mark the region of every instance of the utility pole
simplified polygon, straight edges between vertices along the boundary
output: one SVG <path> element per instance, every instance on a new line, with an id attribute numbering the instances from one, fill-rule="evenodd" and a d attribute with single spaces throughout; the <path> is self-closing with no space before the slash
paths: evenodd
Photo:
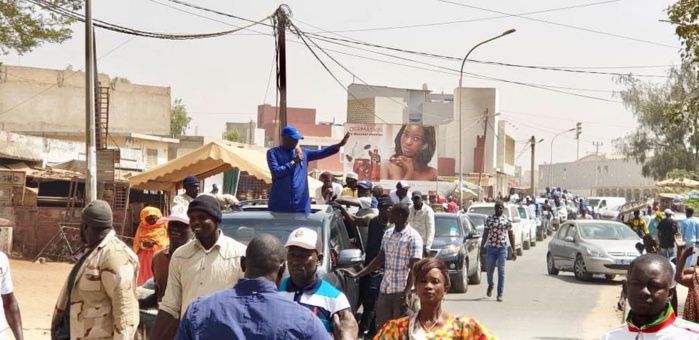
<path id="1" fill-rule="evenodd" d="M 288 22 L 287 19 L 287 14 L 284 10 L 282 5 L 275 11 L 277 30 L 278 68 L 279 105 L 280 113 L 280 132 L 287 124 L 287 97 L 286 74 L 286 54 L 285 33 Z"/>
<path id="2" fill-rule="evenodd" d="M 486 146 L 488 126 L 488 109 L 486 109 L 483 116 L 484 120 L 484 128 L 482 148 L 482 155 L 481 166 L 479 172 L 478 184 L 480 188 L 478 197 L 479 201 L 482 201 L 484 194 L 484 190 L 482 184 L 482 177 L 485 170 L 486 154 Z"/>
<path id="3" fill-rule="evenodd" d="M 96 157 L 96 148 L 95 141 L 96 137 L 95 116 L 95 88 L 96 84 L 95 79 L 94 31 L 92 12 L 92 0 L 86 0 L 85 5 L 85 61 L 86 77 L 85 81 L 86 101 L 85 139 L 86 151 L 86 160 L 85 205 L 97 198 L 97 179 L 96 170 L 97 166 Z"/>
<path id="4" fill-rule="evenodd" d="M 536 196 L 535 172 L 535 151 L 536 141 L 535 136 L 531 136 L 530 142 L 531 146 L 531 171 L 530 178 L 531 192 L 532 198 Z"/>
<path id="5" fill-rule="evenodd" d="M 594 145 L 596 149 L 595 154 L 595 155 L 599 155 L 599 149 L 601 145 L 602 147 L 603 143 L 601 142 L 593 142 L 593 147 Z"/>
<path id="6" fill-rule="evenodd" d="M 576 134 L 577 148 L 576 159 L 577 161 L 580 157 L 579 158 L 580 152 L 580 139 L 582 124 L 581 122 L 577 122 L 576 127 Z"/>

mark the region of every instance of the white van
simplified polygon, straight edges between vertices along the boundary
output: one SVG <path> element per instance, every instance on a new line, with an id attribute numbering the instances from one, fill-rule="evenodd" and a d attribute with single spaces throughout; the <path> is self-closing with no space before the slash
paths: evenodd
<path id="1" fill-rule="evenodd" d="M 515 245 L 513 248 L 517 255 L 519 256 L 523 255 L 523 240 L 525 240 L 524 229 L 522 225 L 522 219 L 521 219 L 516 205 L 508 203 L 505 203 L 504 208 L 505 208 L 503 213 L 512 223 L 515 240 Z M 495 211 L 494 210 L 495 203 L 473 203 L 468 209 L 467 213 L 475 213 L 487 215 L 493 215 Z"/>
<path id="2" fill-rule="evenodd" d="M 625 197 L 589 197 L 585 199 L 585 203 L 589 209 L 593 210 L 596 215 L 597 215 L 610 209 L 623 205 L 627 202 Z"/>

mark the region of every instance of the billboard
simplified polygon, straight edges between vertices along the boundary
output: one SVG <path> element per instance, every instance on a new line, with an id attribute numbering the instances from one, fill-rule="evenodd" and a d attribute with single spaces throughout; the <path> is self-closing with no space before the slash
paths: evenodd
<path id="1" fill-rule="evenodd" d="M 406 180 L 413 189 L 421 190 L 425 194 L 431 190 L 435 190 L 436 182 L 438 178 L 437 165 L 438 161 L 437 152 L 437 129 L 433 126 L 426 126 L 418 124 L 405 124 L 401 125 L 383 124 L 345 124 L 345 131 L 351 135 L 345 148 L 343 160 L 345 176 L 348 172 L 354 172 L 358 174 L 359 180 L 368 179 L 375 185 L 379 184 L 386 189 L 394 189 L 399 180 Z"/>

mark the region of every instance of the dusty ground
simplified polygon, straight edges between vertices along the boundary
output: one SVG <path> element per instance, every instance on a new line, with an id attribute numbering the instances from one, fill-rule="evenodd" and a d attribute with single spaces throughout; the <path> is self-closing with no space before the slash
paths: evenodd
<path id="1" fill-rule="evenodd" d="M 15 294 L 19 304 L 22 316 L 25 339 L 34 340 L 50 339 L 49 331 L 51 318 L 57 297 L 72 267 L 69 263 L 48 263 L 42 264 L 30 262 L 26 260 L 14 260 L 10 259 L 11 272 L 15 290 Z"/>

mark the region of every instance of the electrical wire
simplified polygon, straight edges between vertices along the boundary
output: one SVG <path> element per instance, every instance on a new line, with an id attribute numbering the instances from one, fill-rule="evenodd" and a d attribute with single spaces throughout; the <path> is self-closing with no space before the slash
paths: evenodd
<path id="1" fill-rule="evenodd" d="M 631 37 L 611 33 L 564 24 L 559 23 L 546 20 L 533 18 L 520 15 L 503 12 L 466 4 L 447 0 L 438 0 L 438 1 L 455 5 L 503 15 L 512 16 L 528 20 L 572 29 L 608 36 L 654 45 L 664 47 L 671 48 L 676 50 L 680 47 L 655 42 Z"/>

